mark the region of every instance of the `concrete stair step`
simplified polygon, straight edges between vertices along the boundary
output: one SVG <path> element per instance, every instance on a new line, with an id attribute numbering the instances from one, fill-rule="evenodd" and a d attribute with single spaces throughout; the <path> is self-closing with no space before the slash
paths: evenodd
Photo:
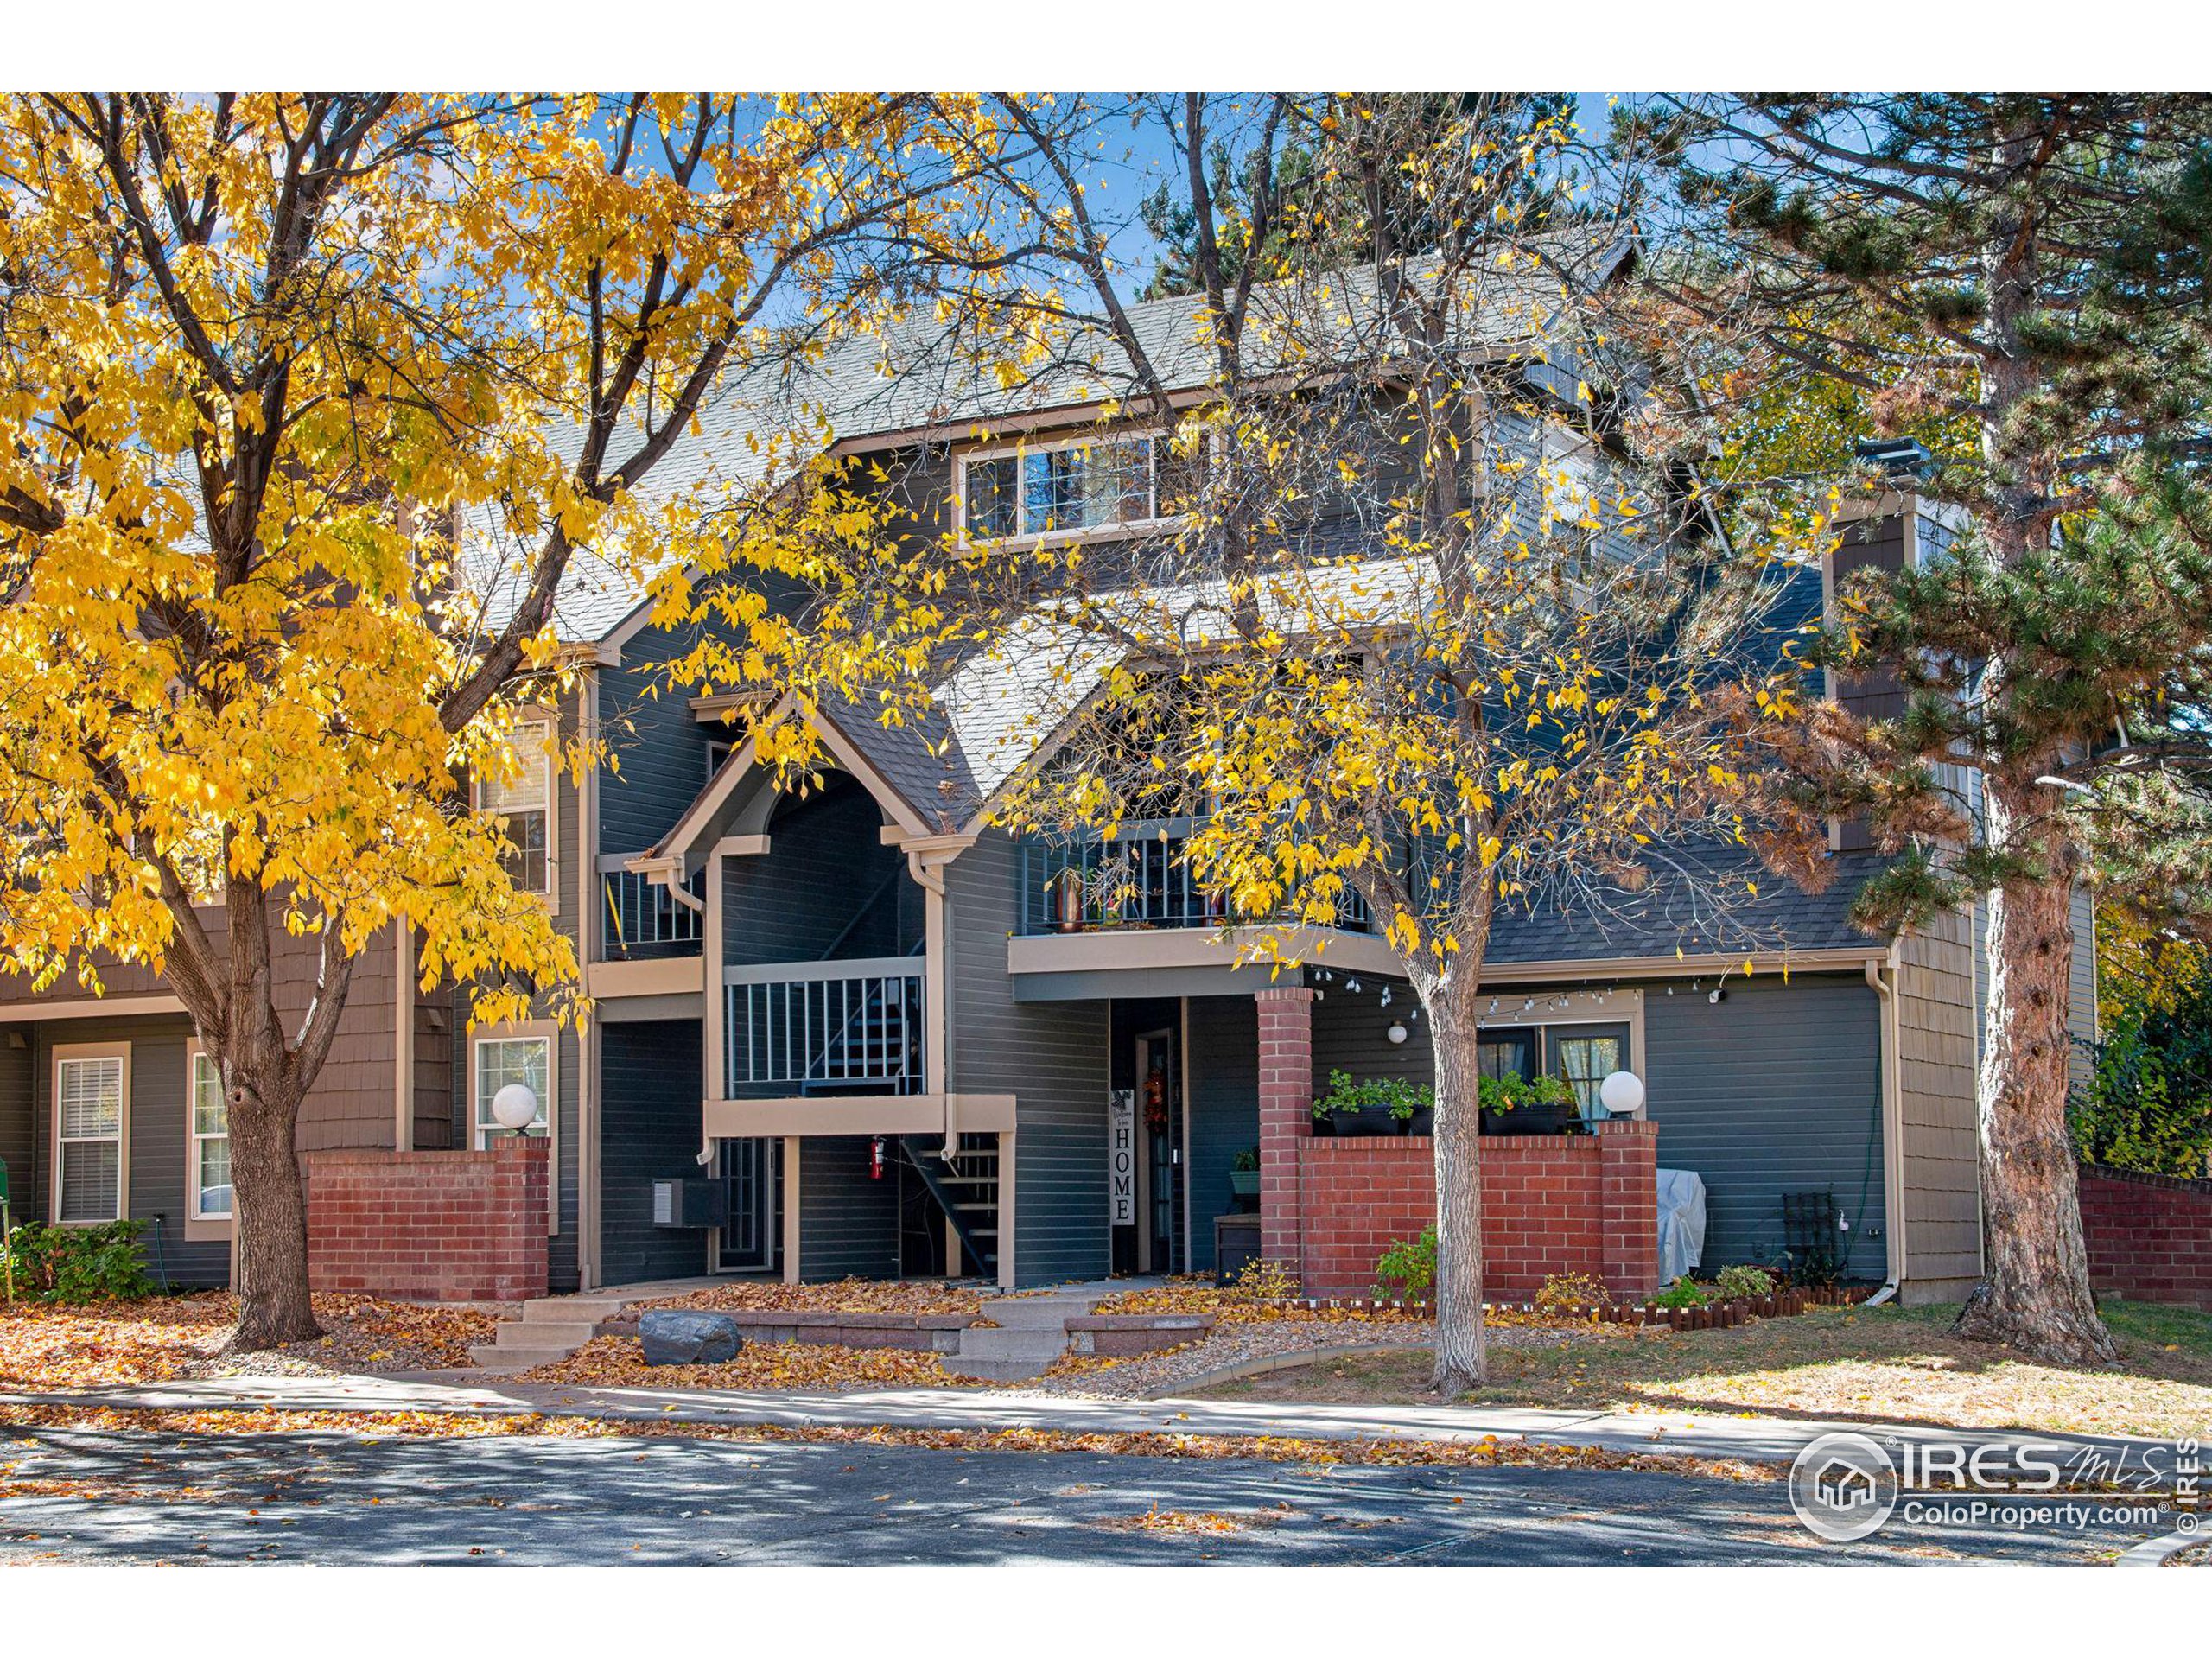
<path id="1" fill-rule="evenodd" d="M 597 1320 L 556 1320 L 545 1319 L 502 1322 L 495 1336 L 495 1345 L 504 1349 L 525 1348 L 539 1349 L 564 1344 L 571 1351 L 580 1347 L 598 1333 Z"/>
<path id="2" fill-rule="evenodd" d="M 1014 1382 L 1031 1380 L 1042 1374 L 1051 1361 L 1019 1358 L 990 1359 L 947 1356 L 942 1359 L 944 1369 L 952 1374 L 979 1381 Z"/>
<path id="3" fill-rule="evenodd" d="M 550 1363 L 569 1357 L 575 1350 L 566 1345 L 531 1347 L 491 1345 L 473 1345 L 468 1351 L 478 1369 L 496 1372 L 512 1372 L 524 1370 L 540 1364 Z"/>

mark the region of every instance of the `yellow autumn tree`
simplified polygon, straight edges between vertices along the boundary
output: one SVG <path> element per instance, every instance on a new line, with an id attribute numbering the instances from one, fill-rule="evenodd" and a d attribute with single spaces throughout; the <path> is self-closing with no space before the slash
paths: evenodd
<path id="1" fill-rule="evenodd" d="M 475 986 L 474 1018 L 512 1018 L 537 994 L 575 1018 L 576 962 L 538 901 L 514 889 L 500 823 L 467 811 L 463 780 L 507 773 L 517 709 L 558 692 L 569 671 L 551 628 L 559 585 L 580 554 L 647 572 L 709 557 L 786 561 L 785 543 L 729 537 L 714 511 L 734 484 L 696 464 L 678 488 L 655 476 L 706 404 L 882 320 L 902 272 L 987 264 L 951 159 L 990 152 L 992 120 L 961 99 L 224 95 L 203 99 L 102 93 L 0 99 L 0 968 L 46 985 L 137 962 L 162 969 L 216 1066 L 230 1112 L 243 1349 L 314 1335 L 294 1132 L 299 1106 L 330 1050 L 359 951 L 397 918 L 414 928 L 425 986 L 446 976 Z M 885 667 L 875 641 L 802 635 L 802 620 L 749 606 L 745 672 L 856 682 Z M 866 540 L 864 517 L 834 492 L 785 489 L 784 511 L 844 515 L 833 541 Z M 305 1006 L 278 995 L 288 950 L 313 963 Z"/>
<path id="2" fill-rule="evenodd" d="M 1786 645 L 1819 600 L 1812 539 L 1740 558 L 1720 543 L 1692 466 L 1713 433 L 1694 397 L 1652 381 L 1623 334 L 1631 228 L 1581 188 L 1567 114 L 1553 99 L 1188 98 L 1158 109 L 1181 156 L 1147 207 L 1180 231 L 1168 287 L 1190 297 L 1179 313 L 1141 312 L 1083 161 L 1116 117 L 1074 99 L 1007 113 L 1039 156 L 1027 222 L 1059 238 L 1063 285 L 1027 302 L 1052 383 L 1084 388 L 1107 411 L 1056 504 L 995 527 L 972 512 L 947 600 L 970 618 L 965 647 L 1040 690 L 1025 741 L 1045 755 L 993 804 L 998 822 L 1028 834 L 1103 841 L 1103 879 L 1179 864 L 1251 956 L 1281 969 L 1326 960 L 1326 930 L 1365 914 L 1393 945 L 1427 1020 L 1436 1059 L 1437 1388 L 1453 1395 L 1484 1377 L 1478 1039 L 1491 922 L 1515 907 L 1710 952 L 1760 950 L 1760 864 L 1815 826 L 1759 812 L 1744 716 L 1799 695 Z M 1137 495 L 1098 537 L 1092 502 L 1127 494 Z"/>

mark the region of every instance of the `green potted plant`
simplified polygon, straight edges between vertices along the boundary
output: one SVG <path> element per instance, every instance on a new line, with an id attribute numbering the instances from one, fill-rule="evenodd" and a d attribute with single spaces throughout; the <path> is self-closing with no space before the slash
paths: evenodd
<path id="1" fill-rule="evenodd" d="M 1480 1079 L 1477 1090 L 1483 1134 L 1503 1135 L 1544 1135 L 1567 1133 L 1580 1122 L 1580 1103 L 1564 1079 L 1548 1075 L 1529 1078 L 1510 1075 Z"/>
<path id="2" fill-rule="evenodd" d="M 1342 1069 L 1331 1071 L 1327 1092 L 1313 1102 L 1313 1115 L 1317 1132 L 1341 1135 L 1409 1135 L 1424 1131 L 1434 1111 L 1433 1088 L 1396 1078 L 1354 1079 Z"/>
<path id="3" fill-rule="evenodd" d="M 1260 1160 L 1258 1148 L 1240 1149 L 1233 1154 L 1230 1176 L 1232 1195 L 1239 1201 L 1257 1201 L 1260 1191 Z"/>

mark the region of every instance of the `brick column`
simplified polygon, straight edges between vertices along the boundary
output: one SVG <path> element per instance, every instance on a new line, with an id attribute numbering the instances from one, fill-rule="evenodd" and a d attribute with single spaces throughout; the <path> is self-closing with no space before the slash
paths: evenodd
<path id="1" fill-rule="evenodd" d="M 1645 1118 L 1611 1118 L 1595 1124 L 1601 1159 L 1601 1229 L 1604 1282 L 1614 1294 L 1643 1299 L 1658 1287 L 1656 1178 L 1657 1125 Z"/>
<path id="2" fill-rule="evenodd" d="M 1255 993 L 1258 1019 L 1262 1247 L 1262 1259 L 1300 1267 L 1302 1250 L 1299 1155 L 1301 1143 L 1310 1137 L 1313 1093 L 1311 1027 L 1313 991 L 1303 986 L 1272 987 Z"/>

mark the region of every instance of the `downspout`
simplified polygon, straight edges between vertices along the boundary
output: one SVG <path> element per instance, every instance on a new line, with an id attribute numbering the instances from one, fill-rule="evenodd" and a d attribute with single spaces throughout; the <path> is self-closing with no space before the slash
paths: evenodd
<path id="1" fill-rule="evenodd" d="M 1898 950 L 1893 939 L 1883 961 L 1868 960 L 1864 965 L 1865 979 L 1880 1000 L 1879 1058 L 1885 1211 L 1887 1223 L 1885 1243 L 1886 1281 L 1864 1306 L 1878 1306 L 1895 1298 L 1906 1274 L 1905 1214 L 1902 1186 L 1902 1107 L 1899 1073 L 1899 1020 L 1897 997 Z"/>
<path id="2" fill-rule="evenodd" d="M 957 1105 L 949 1086 L 946 1047 L 950 1030 L 945 948 L 945 880 L 941 863 L 933 861 L 933 853 L 910 847 L 906 850 L 911 876 L 925 891 L 925 1089 L 941 1098 L 944 1141 L 939 1156 L 949 1165 L 957 1156 L 958 1128 Z"/>

